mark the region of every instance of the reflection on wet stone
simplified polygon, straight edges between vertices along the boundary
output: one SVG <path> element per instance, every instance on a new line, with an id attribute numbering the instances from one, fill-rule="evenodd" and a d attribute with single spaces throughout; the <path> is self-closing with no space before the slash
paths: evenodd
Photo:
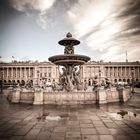
<path id="1" fill-rule="evenodd" d="M 22 104 L 23 105 L 15 105 L 7 103 L 10 108 L 5 106 L 1 103 L 0 110 L 1 111 L 0 118 L 0 139 L 19 140 L 21 139 L 26 140 L 84 140 L 139 140 L 140 132 L 140 113 L 139 109 L 130 107 L 125 104 L 123 105 L 118 104 L 114 104 L 102 106 L 100 108 L 95 105 L 71 106 L 43 106 L 37 107 L 39 106 L 30 106 Z"/>

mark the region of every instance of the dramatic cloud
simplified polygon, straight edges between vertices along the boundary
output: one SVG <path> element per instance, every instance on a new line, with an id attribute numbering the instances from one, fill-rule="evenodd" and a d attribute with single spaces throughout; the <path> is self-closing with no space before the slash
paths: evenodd
<path id="1" fill-rule="evenodd" d="M 20 11 L 26 12 L 27 11 L 30 9 L 33 9 L 38 10 L 42 12 L 43 11 L 45 11 L 51 7 L 55 1 L 56 0 L 11 0 L 11 2 L 14 8 Z"/>
<path id="2" fill-rule="evenodd" d="M 55 43 L 50 45 L 56 46 L 56 42 L 64 35 L 69 31 L 82 42 L 82 46 L 85 46 L 79 51 L 84 52 L 88 55 L 94 60 L 115 61 L 125 61 L 125 54 L 127 49 L 128 59 L 132 61 L 140 60 L 140 40 L 139 42 L 140 34 L 140 0 L 79 0 L 8 0 L 2 0 L 5 6 L 4 5 L 3 11 L 6 12 L 7 7 L 7 14 L 2 14 L 4 21 L 7 15 L 9 16 L 8 19 L 13 17 L 10 16 L 12 15 L 19 18 L 16 18 L 17 22 L 23 22 L 25 18 L 27 22 L 31 22 L 34 26 L 28 24 L 29 26 L 24 28 L 36 30 L 36 25 L 42 29 L 38 38 L 38 44 L 36 43 L 39 47 L 42 42 L 42 38 L 39 40 L 40 35 L 45 39 L 47 33 L 49 39 L 51 34 L 53 36 L 50 40 Z M 32 21 L 28 19 L 33 19 L 36 21 L 34 25 Z M 6 8 L 6 1 L 8 1 L 8 5 Z M 45 46 L 50 46 L 47 42 Z M 12 13 L 12 9 L 15 11 Z M 11 42 L 17 42 L 16 40 Z M 2 25 L 6 26 L 5 24 Z M 24 34 L 29 30 L 26 31 Z"/>
<path id="3" fill-rule="evenodd" d="M 44 29 L 46 29 L 47 25 L 47 19 L 48 21 L 46 14 L 47 14 L 47 10 L 49 10 L 53 5 L 55 1 L 56 0 L 11 0 L 11 3 L 13 7 L 14 8 L 19 11 L 21 12 L 25 12 L 28 16 L 36 16 L 36 20 L 40 26 Z"/>
<path id="4" fill-rule="evenodd" d="M 79 0 L 79 2 L 67 12 L 70 18 L 76 33 L 78 37 L 85 41 L 88 47 L 89 47 L 96 53 L 98 53 L 101 59 L 109 61 L 110 60 L 124 60 L 125 56 L 125 51 L 128 50 L 128 54 L 135 57 L 136 52 L 140 52 L 138 39 L 138 35 L 140 35 L 140 1 L 138 0 L 122 0 L 120 1 L 108 0 L 101 1 L 103 0 Z M 139 55 L 137 55 L 137 60 L 138 59 L 140 59 Z M 132 51 L 135 48 L 136 51 Z M 135 58 L 132 60 L 136 59 L 136 57 Z"/>

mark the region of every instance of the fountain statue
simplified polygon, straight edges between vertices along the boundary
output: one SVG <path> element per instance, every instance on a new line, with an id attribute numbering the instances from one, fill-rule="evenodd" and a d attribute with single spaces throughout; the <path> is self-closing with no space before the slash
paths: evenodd
<path id="1" fill-rule="evenodd" d="M 66 38 L 63 39 L 58 42 L 60 45 L 65 46 L 64 50 L 64 54 L 62 55 L 56 55 L 49 58 L 49 62 L 50 61 L 55 64 L 61 66 L 63 66 L 62 70 L 62 74 L 60 74 L 60 80 L 59 78 L 60 83 L 58 85 L 62 86 L 62 89 L 67 91 L 70 92 L 74 90 L 75 89 L 79 90 L 86 89 L 85 87 L 85 83 L 82 82 L 80 76 L 81 65 L 82 65 L 90 60 L 91 59 L 87 56 L 83 55 L 74 54 L 74 46 L 79 45 L 80 43 L 80 41 L 73 38 L 71 33 L 67 33 Z M 57 84 L 53 84 L 55 85 Z M 54 86 L 56 87 L 58 86 Z"/>

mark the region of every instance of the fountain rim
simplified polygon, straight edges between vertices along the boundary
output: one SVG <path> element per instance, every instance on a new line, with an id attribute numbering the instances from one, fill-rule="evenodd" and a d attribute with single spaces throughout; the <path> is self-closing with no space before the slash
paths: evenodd
<path id="1" fill-rule="evenodd" d="M 49 59 L 58 58 L 56 57 L 61 57 L 60 60 L 63 56 L 63 60 L 65 58 L 69 58 L 80 57 L 78 58 L 83 57 L 89 59 L 88 62 L 90 59 L 90 57 L 85 55 L 75 54 L 61 54 L 59 55 L 55 55 L 48 58 L 49 62 L 51 60 Z"/>
<path id="2" fill-rule="evenodd" d="M 66 64 L 71 65 L 69 64 L 73 65 L 71 64 L 76 65 L 82 65 L 90 60 L 90 57 L 84 55 L 72 54 L 74 55 L 70 54 L 66 54 L 68 55 L 57 55 L 49 57 L 48 60 L 55 64 L 60 65 L 68 65 Z"/>
<path id="3" fill-rule="evenodd" d="M 58 44 L 62 46 L 66 46 L 64 42 L 69 42 L 70 40 L 72 44 L 72 41 L 74 46 L 81 44 L 80 43 L 80 41 L 72 37 L 68 38 L 65 38 L 59 41 L 58 40 Z"/>

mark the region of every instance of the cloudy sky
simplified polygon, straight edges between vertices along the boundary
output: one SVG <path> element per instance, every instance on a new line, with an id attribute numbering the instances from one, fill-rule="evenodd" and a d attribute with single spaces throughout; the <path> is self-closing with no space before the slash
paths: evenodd
<path id="1" fill-rule="evenodd" d="M 0 0 L 0 54 L 2 61 L 11 61 L 13 55 L 17 61 L 36 60 L 43 61 L 48 60 L 48 57 L 57 54 L 62 54 L 64 47 L 57 44 L 60 39 L 64 38 L 67 32 L 71 32 L 73 36 L 81 41 L 80 45 L 75 47 L 75 53 L 82 54 L 90 56 L 92 60 L 99 61 L 99 60 L 110 61 L 126 61 L 126 52 L 127 50 L 128 61 L 140 61 L 140 0 Z"/>

